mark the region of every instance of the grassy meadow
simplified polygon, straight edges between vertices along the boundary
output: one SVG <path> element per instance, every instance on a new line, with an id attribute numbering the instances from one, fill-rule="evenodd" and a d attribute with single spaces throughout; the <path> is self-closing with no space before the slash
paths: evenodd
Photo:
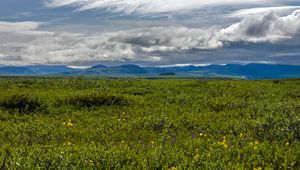
<path id="1" fill-rule="evenodd" d="M 253 170 L 274 169 L 300 169 L 300 80 L 249 81 L 241 80 L 160 80 L 131 79 L 113 80 L 104 80 L 73 78 L 65 79 L 34 78 L 0 78 L 0 169 L 169 169 L 173 170 L 194 169 L 249 169 Z"/>

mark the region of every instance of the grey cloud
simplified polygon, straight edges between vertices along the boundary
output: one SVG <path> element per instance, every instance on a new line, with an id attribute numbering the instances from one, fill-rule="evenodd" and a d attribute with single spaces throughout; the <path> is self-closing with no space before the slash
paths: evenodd
<path id="1" fill-rule="evenodd" d="M 300 10 L 296 10 L 291 14 L 286 16 L 280 17 L 273 13 L 268 13 L 268 14 L 252 16 L 245 19 L 239 23 L 233 25 L 227 28 L 221 30 L 220 33 L 230 41 L 263 42 L 276 42 L 280 41 L 294 38 L 298 36 L 300 32 Z"/>
<path id="2" fill-rule="evenodd" d="M 40 23 L 36 22 L 0 22 L 0 31 L 3 32 L 21 31 L 29 31 L 36 30 L 40 25 Z"/>
<path id="3" fill-rule="evenodd" d="M 23 57 L 21 56 L 5 56 L 0 54 L 0 59 L 6 61 L 22 61 L 23 59 Z"/>
<path id="4" fill-rule="evenodd" d="M 251 58 L 244 58 L 239 54 L 246 54 L 240 50 L 247 48 L 247 43 L 272 43 L 276 44 L 288 41 L 293 41 L 299 35 L 300 27 L 300 16 L 298 10 L 289 15 L 281 17 L 271 13 L 260 16 L 246 18 L 240 22 L 223 29 L 203 28 L 190 28 L 179 26 L 167 26 L 139 28 L 121 31 L 101 33 L 81 34 L 62 32 L 44 32 L 37 29 L 24 32 L 14 32 L 0 33 L 0 39 L 5 39 L 0 44 L 0 51 L 2 60 L 0 55 L 0 64 L 11 64 L 10 60 L 21 60 L 13 62 L 15 64 L 47 64 L 56 63 L 72 65 L 82 63 L 105 62 L 124 62 L 151 63 L 177 63 L 185 61 L 190 63 L 198 61 L 206 63 L 218 60 L 218 62 L 227 60 L 236 61 L 240 60 L 247 61 L 259 60 L 259 58 L 268 59 L 262 55 L 267 55 L 269 51 L 265 51 Z M 232 44 L 237 43 L 245 44 L 243 47 L 235 49 Z M 249 55 L 253 53 L 246 50 Z M 300 43 L 296 40 L 293 44 Z M 20 58 L 12 57 L 13 56 L 21 56 Z M 5 60 L 2 56 L 6 56 Z M 266 44 L 259 44 L 263 46 Z"/>

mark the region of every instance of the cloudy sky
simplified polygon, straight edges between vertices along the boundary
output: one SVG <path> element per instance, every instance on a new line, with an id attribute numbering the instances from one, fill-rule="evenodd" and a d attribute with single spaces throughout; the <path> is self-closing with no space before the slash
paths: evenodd
<path id="1" fill-rule="evenodd" d="M 0 0 L 0 65 L 64 64 L 71 66 L 86 66 L 98 64 L 116 65 L 129 63 L 150 66 L 184 64 L 215 64 L 238 63 L 274 63 L 300 65 L 300 0 L 294 0 Z"/>

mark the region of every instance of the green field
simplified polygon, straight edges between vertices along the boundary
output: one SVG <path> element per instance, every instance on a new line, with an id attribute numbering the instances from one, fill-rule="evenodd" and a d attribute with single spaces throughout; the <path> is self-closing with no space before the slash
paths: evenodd
<path id="1" fill-rule="evenodd" d="M 300 169 L 300 80 L 251 81 L 237 80 L 156 80 L 135 79 L 109 80 L 97 80 L 76 78 L 62 79 L 36 78 L 0 78 L 0 169 L 173 169 L 262 169 Z"/>

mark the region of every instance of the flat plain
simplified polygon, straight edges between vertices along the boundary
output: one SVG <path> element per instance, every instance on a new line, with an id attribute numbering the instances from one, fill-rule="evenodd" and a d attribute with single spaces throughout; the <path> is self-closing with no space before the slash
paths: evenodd
<path id="1" fill-rule="evenodd" d="M 0 169 L 174 169 L 300 169 L 300 80 L 280 80 L 258 81 L 236 80 L 163 80 L 127 79 L 118 80 L 106 79 L 102 80 L 75 78 L 7 78 L 1 77 L 0 82 Z"/>

